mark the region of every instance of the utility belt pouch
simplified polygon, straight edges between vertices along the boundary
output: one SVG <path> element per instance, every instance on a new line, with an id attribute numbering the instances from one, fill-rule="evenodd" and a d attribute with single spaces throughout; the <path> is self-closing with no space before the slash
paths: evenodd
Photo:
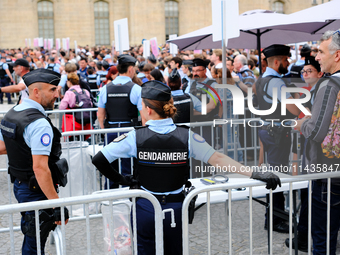
<path id="1" fill-rule="evenodd" d="M 192 224 L 194 218 L 195 208 L 195 203 L 197 199 L 198 196 L 196 195 L 197 196 L 193 197 L 189 204 L 188 210 L 188 214 L 189 224 Z M 185 198 L 191 191 L 195 189 L 194 185 L 193 187 L 190 181 L 188 181 L 185 186 L 184 190 L 182 192 L 184 195 Z"/>
<path id="2" fill-rule="evenodd" d="M 56 180 L 54 180 L 55 183 L 61 185 L 59 186 L 65 187 L 68 181 L 67 178 L 67 174 L 69 170 L 67 160 L 64 158 L 60 159 L 54 163 L 52 169 L 51 170 L 54 174 Z"/>
<path id="3" fill-rule="evenodd" d="M 32 175 L 29 180 L 28 182 L 28 186 L 31 191 L 36 192 L 42 192 L 42 191 L 36 179 L 35 175 Z"/>
<path id="4" fill-rule="evenodd" d="M 278 146 L 280 145 L 282 141 L 284 136 L 283 137 L 284 127 L 282 126 L 274 126 L 268 125 L 267 127 L 267 131 L 269 135 L 275 139 L 275 145 Z"/>
<path id="5" fill-rule="evenodd" d="M 46 240 L 51 230 L 54 230 L 56 226 L 55 221 L 55 217 L 51 209 L 43 209 L 39 210 L 39 220 L 40 236 L 40 240 Z M 22 230 L 23 234 L 28 235 L 26 236 L 35 237 L 36 236 L 35 219 L 35 214 L 27 213 L 25 213 L 24 219 L 25 223 L 22 226 Z"/>

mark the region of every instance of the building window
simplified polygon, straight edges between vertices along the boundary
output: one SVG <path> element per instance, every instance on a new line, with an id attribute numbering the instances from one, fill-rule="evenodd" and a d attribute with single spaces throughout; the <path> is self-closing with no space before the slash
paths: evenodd
<path id="1" fill-rule="evenodd" d="M 109 15 L 109 4 L 103 1 L 99 1 L 94 3 L 94 8 L 95 28 L 95 41 L 96 45 L 110 45 L 110 36 Z"/>
<path id="2" fill-rule="evenodd" d="M 53 3 L 49 1 L 41 1 L 37 3 L 38 11 L 38 21 L 39 37 L 48 38 L 53 38 L 54 40 L 54 20 Z"/>
<path id="3" fill-rule="evenodd" d="M 178 3 L 175 1 L 169 1 L 165 2 L 165 22 L 166 30 L 165 28 L 166 34 L 166 40 L 170 39 L 169 38 L 169 35 L 174 34 L 180 35 L 179 34 L 179 16 Z"/>
<path id="4" fill-rule="evenodd" d="M 272 6 L 272 10 L 277 13 L 282 13 L 283 15 L 284 11 L 284 3 L 280 2 L 281 1 L 277 1 L 275 2 L 274 2 Z"/>

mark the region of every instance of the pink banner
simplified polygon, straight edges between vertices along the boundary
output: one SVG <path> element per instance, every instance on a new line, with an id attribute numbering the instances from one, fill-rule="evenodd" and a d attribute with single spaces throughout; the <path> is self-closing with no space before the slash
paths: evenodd
<path id="1" fill-rule="evenodd" d="M 52 41 L 48 40 L 48 49 L 51 50 L 52 46 L 51 47 L 51 42 Z"/>
<path id="2" fill-rule="evenodd" d="M 194 50 L 194 54 L 202 54 L 202 50 Z"/>
<path id="3" fill-rule="evenodd" d="M 34 38 L 34 43 L 33 41 L 34 47 L 38 47 L 38 38 Z"/>
<path id="4" fill-rule="evenodd" d="M 69 43 L 70 39 L 68 38 L 66 38 L 66 46 L 67 50 L 71 49 L 69 47 Z"/>
<path id="5" fill-rule="evenodd" d="M 153 39 L 150 39 L 151 50 L 153 54 L 157 59 L 159 52 L 157 44 L 157 39 L 155 38 L 151 38 Z"/>
<path id="6" fill-rule="evenodd" d="M 47 49 L 47 39 L 44 39 L 44 49 Z"/>
<path id="7" fill-rule="evenodd" d="M 59 51 L 60 47 L 60 39 L 58 39 L 60 38 L 56 39 L 56 50 Z"/>

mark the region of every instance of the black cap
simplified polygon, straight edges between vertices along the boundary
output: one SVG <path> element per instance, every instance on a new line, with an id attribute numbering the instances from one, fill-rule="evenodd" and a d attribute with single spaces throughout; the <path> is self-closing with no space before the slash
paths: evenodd
<path id="1" fill-rule="evenodd" d="M 171 89 L 165 84 L 159 81 L 153 80 L 152 81 L 144 82 L 146 83 L 142 84 L 142 88 L 141 97 L 143 98 L 160 101 L 169 101 L 171 98 Z"/>
<path id="2" fill-rule="evenodd" d="M 118 56 L 118 64 L 131 63 L 135 64 L 137 60 L 132 56 L 128 54 L 122 54 Z"/>
<path id="3" fill-rule="evenodd" d="M 23 58 L 21 58 L 17 59 L 14 63 L 14 67 L 18 66 L 29 67 L 30 67 L 28 62 L 27 60 Z"/>
<path id="4" fill-rule="evenodd" d="M 263 49 L 263 52 L 266 58 L 274 56 L 290 56 L 290 47 L 288 46 L 276 44 L 272 45 L 267 47 L 268 48 Z"/>
<path id="5" fill-rule="evenodd" d="M 22 78 L 27 86 L 29 86 L 32 84 L 40 82 L 41 83 L 46 83 L 57 86 L 59 85 L 61 75 L 58 73 L 51 70 L 41 68 L 32 71 L 24 75 Z"/>
<path id="6" fill-rule="evenodd" d="M 151 54 L 148 58 L 149 61 L 155 64 L 156 62 L 157 64 L 157 60 L 153 54 Z"/>
<path id="7" fill-rule="evenodd" d="M 184 65 L 188 65 L 192 66 L 193 64 L 193 60 L 183 60 L 182 64 Z"/>
<path id="8" fill-rule="evenodd" d="M 169 75 L 169 81 L 172 82 L 176 81 L 181 78 L 181 77 L 177 69 L 178 68 L 174 68 L 170 74 Z"/>
<path id="9" fill-rule="evenodd" d="M 310 53 L 311 52 L 311 48 L 308 44 L 304 44 L 306 45 L 302 45 L 304 46 L 302 47 L 300 52 L 302 53 L 300 54 L 306 53 Z"/>
<path id="10" fill-rule="evenodd" d="M 101 64 L 102 64 L 102 67 L 106 70 L 110 67 L 109 63 L 107 61 L 103 60 Z"/>
<path id="11" fill-rule="evenodd" d="M 201 66 L 206 67 L 207 65 L 206 61 L 200 58 L 196 58 L 192 60 L 193 62 L 193 67 Z"/>
<path id="12" fill-rule="evenodd" d="M 143 61 L 139 63 L 138 67 L 141 71 L 143 69 L 146 63 L 144 62 L 146 61 Z"/>
<path id="13" fill-rule="evenodd" d="M 311 56 L 309 57 L 305 57 L 305 65 L 311 65 L 316 68 L 316 69 L 319 73 L 321 70 L 321 68 L 319 62 L 315 60 L 315 57 Z"/>

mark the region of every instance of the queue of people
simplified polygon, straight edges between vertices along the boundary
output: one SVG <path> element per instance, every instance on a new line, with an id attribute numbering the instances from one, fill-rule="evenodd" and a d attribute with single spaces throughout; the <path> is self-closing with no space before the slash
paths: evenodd
<path id="1" fill-rule="evenodd" d="M 227 118 L 234 118 L 232 106 L 233 95 L 228 90 L 226 101 L 217 86 L 222 83 L 222 50 L 203 50 L 201 55 L 186 50 L 174 57 L 170 55 L 166 44 L 158 56 L 142 57 L 142 47 L 135 47 L 121 55 L 104 47 L 83 48 L 67 54 L 63 51 L 46 52 L 42 49 L 24 49 L 22 53 L 16 52 L 17 59 L 13 59 L 14 73 L 9 72 L 9 67 L 2 59 L 0 66 L 1 84 L 0 93 L 14 93 L 21 91 L 21 103 L 10 110 L 1 123 L 0 142 L 0 152 L 9 156 L 9 173 L 14 184 L 14 193 L 19 203 L 58 198 L 58 187 L 61 183 L 56 166 L 60 156 L 60 134 L 46 115 L 45 110 L 53 109 L 55 98 L 62 98 L 58 109 L 90 108 L 98 103 L 97 121 L 99 128 L 136 127 L 133 131 L 125 134 L 109 133 L 102 150 L 95 155 L 92 162 L 107 179 L 105 188 L 113 189 L 123 185 L 144 190 L 153 194 L 159 201 L 163 209 L 173 208 L 177 224 L 175 228 L 170 227 L 170 217 L 164 220 L 164 254 L 182 254 L 181 206 L 184 199 L 183 190 L 188 184 L 190 173 L 190 157 L 214 166 L 232 165 L 236 167 L 237 172 L 266 183 L 266 188 L 273 189 L 282 184 L 276 174 L 262 171 L 244 172 L 240 171 L 245 156 L 240 149 L 234 154 L 234 147 L 248 146 L 249 135 L 221 137 L 217 147 L 210 128 L 202 127 L 202 135 L 198 135 L 199 130 L 176 125 L 180 123 L 208 121 L 222 118 L 224 102 L 228 110 Z M 262 57 L 257 59 L 254 51 L 250 60 L 239 50 L 227 50 L 227 83 L 237 87 L 248 97 L 254 97 L 261 111 L 271 109 L 275 97 L 277 101 L 276 110 L 269 114 L 260 116 L 262 125 L 258 130 L 258 138 L 261 144 L 260 163 L 264 163 L 263 156 L 267 154 L 267 163 L 272 167 L 289 166 L 289 157 L 297 143 L 292 137 L 290 126 L 295 118 L 295 128 L 302 133 L 302 169 L 309 173 L 308 169 L 319 164 L 325 165 L 327 170 L 339 162 L 339 155 L 330 156 L 323 152 L 322 144 L 330 129 L 337 125 L 334 119 L 334 107 L 338 101 L 340 62 L 340 31 L 327 31 L 322 38 L 317 55 L 313 57 L 311 47 L 304 45 L 301 52 L 302 59 L 296 64 L 290 62 L 291 47 L 278 44 L 272 45 L 262 50 Z M 327 209 L 324 198 L 328 188 L 324 180 L 315 180 L 312 189 L 312 233 L 314 254 L 325 254 Z M 138 254 L 155 254 L 154 215 L 151 204 L 146 199 L 138 199 L 136 205 Z M 331 254 L 335 254 L 340 211 L 337 197 L 340 193 L 338 178 L 333 177 L 331 187 Z M 299 79 L 311 93 L 311 98 L 304 105 L 312 114 L 301 116 L 301 109 L 294 104 L 284 104 L 283 101 L 304 98 L 298 93 L 280 93 L 287 87 L 295 87 L 292 75 L 298 69 Z M 308 193 L 303 189 L 301 197 L 302 204 L 298 229 L 298 248 L 286 241 L 286 245 L 303 251 L 307 251 Z M 21 228 L 25 236 L 22 248 L 23 254 L 31 254 L 37 250 L 31 212 L 23 212 Z M 88 112 L 80 115 L 65 114 L 61 131 L 93 129 Z M 45 212 L 54 222 L 44 233 L 40 246 L 43 252 L 48 232 L 60 222 L 60 209 L 54 208 Z M 289 227 L 283 219 L 271 214 L 273 218 L 273 231 L 289 234 Z M 284 211 L 284 197 L 282 192 L 273 193 L 273 207 Z M 228 156 L 217 151 L 223 145 L 223 138 L 228 142 Z M 264 229 L 268 229 L 269 215 L 265 214 Z M 263 70 L 256 70 L 259 60 L 263 63 Z M 118 172 L 118 159 L 121 159 L 121 173 Z M 3 54 L 13 55 L 12 50 L 5 50 Z M 18 83 L 13 80 L 15 76 L 22 77 Z M 152 157 L 147 155 L 169 155 L 164 157 Z M 134 161 L 134 168 L 131 172 L 131 157 Z M 99 89 L 98 93 L 91 93 L 91 89 Z M 248 88 L 253 88 L 253 95 L 249 94 Z M 65 219 L 67 224 L 68 215 L 66 210 Z M 283 106 L 286 114 L 282 114 Z M 217 133 L 220 127 L 215 127 Z"/>

